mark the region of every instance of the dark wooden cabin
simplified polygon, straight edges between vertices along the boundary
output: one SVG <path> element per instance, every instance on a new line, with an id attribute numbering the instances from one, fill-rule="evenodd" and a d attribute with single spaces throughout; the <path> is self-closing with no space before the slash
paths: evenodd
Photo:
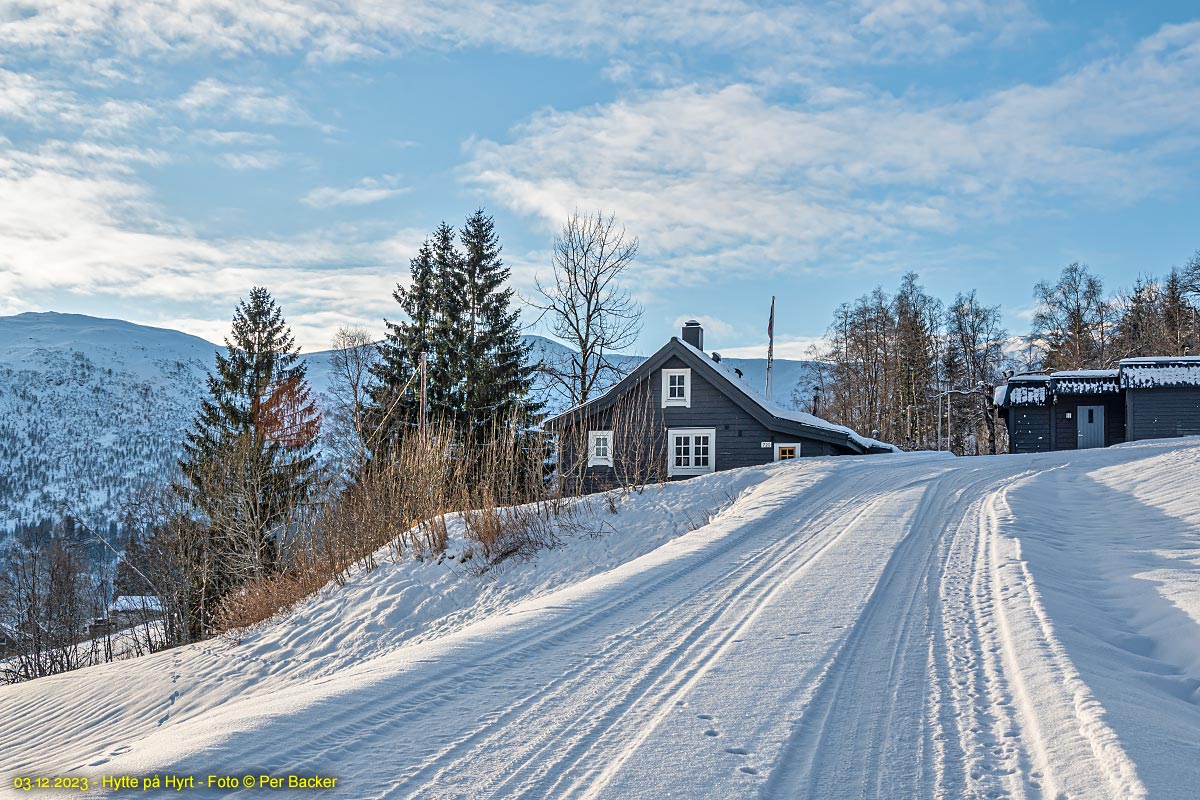
<path id="1" fill-rule="evenodd" d="M 1125 422 L 1127 437 L 1130 441 L 1193 435 L 1200 435 L 1200 357 L 1159 357 L 1126 359 L 1121 362 L 1120 377 L 1121 386 L 1125 394 Z"/>
<path id="2" fill-rule="evenodd" d="M 703 350 L 703 329 L 692 320 L 683 327 L 682 338 L 674 337 L 604 394 L 547 420 L 544 427 L 557 436 L 560 475 L 577 477 L 586 491 L 658 477 L 672 479 L 802 457 L 893 452 L 895 448 L 806 413 L 787 409 L 770 402 L 719 361 L 719 355 L 708 356 Z"/>
<path id="3" fill-rule="evenodd" d="M 1154 357 L 1121 360 L 1117 369 L 1068 371 L 1045 374 L 1016 375 L 996 389 L 995 404 L 1009 432 L 1010 453 L 1023 453 L 1103 447 L 1126 441 L 1200 434 L 1200 359 L 1189 357 Z"/>

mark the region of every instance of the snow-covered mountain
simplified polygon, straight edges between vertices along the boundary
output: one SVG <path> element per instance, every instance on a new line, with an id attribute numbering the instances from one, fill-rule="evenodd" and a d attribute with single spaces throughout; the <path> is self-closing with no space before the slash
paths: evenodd
<path id="1" fill-rule="evenodd" d="M 81 315 L 46 312 L 0 317 L 0 532 L 42 519 L 60 517 L 68 510 L 97 524 L 116 520 L 126 498 L 140 486 L 171 473 L 178 455 L 180 443 L 204 390 L 204 379 L 219 346 L 203 339 L 177 331 Z M 805 371 L 805 362 L 776 361 L 777 398 L 787 401 L 790 389 Z M 307 354 L 310 379 L 319 397 L 328 390 L 330 352 Z M 728 359 L 724 362 L 742 370 L 751 385 L 762 386 L 765 359 Z M 535 358 L 566 352 L 563 345 L 541 337 L 529 337 Z M 548 411 L 558 411 L 562 405 L 547 397 Z M 642 359 L 630 356 L 629 368 Z"/>
<path id="2" fill-rule="evenodd" d="M 68 508 L 94 521 L 114 518 L 127 494 L 173 466 L 183 434 L 203 386 L 205 371 L 213 360 L 214 344 L 180 332 L 79 315 L 48 313 L 29 313 L 0 319 L 0 529 L 8 529 L 18 523 L 58 517 Z"/>

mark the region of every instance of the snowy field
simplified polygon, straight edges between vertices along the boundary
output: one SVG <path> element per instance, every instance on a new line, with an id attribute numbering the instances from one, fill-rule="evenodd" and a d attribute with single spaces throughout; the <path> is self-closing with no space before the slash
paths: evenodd
<path id="1" fill-rule="evenodd" d="M 320 774 L 340 779 L 331 796 L 351 798 L 552 797 L 657 798 L 1196 798 L 1200 782 L 1200 440 L 1174 440 L 1074 453 L 956 459 L 929 454 L 809 460 L 718 474 L 619 497 L 615 515 L 593 498 L 592 535 L 577 535 L 556 550 L 478 579 L 458 561 L 387 564 L 313 600 L 278 621 L 242 636 L 0 689 L 0 792 L 18 796 L 11 776 Z M 186 796 L 231 796 L 199 788 Z"/>

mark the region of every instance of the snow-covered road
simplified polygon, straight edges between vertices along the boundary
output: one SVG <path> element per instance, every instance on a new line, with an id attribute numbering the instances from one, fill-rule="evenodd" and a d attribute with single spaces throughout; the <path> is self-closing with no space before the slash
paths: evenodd
<path id="1" fill-rule="evenodd" d="M 1200 497 L 1200 442 L 1190 440 L 1070 454 L 963 459 L 917 456 L 823 459 L 712 476 L 625 498 L 610 535 L 634 544 L 603 551 L 616 567 L 596 563 L 596 540 L 573 542 L 545 561 L 517 569 L 513 579 L 531 586 L 526 599 L 442 614 L 401 641 L 363 650 L 361 624 L 347 658 L 305 659 L 305 625 L 337 637 L 330 609 L 388 604 L 387 586 L 408 573 L 382 571 L 320 599 L 238 647 L 191 648 L 0 690 L 0 765 L 16 774 L 317 774 L 339 776 L 338 796 L 359 798 L 450 797 L 1191 798 L 1200 784 Z M 710 522 L 637 556 L 636 538 L 689 507 L 699 520 L 719 491 L 733 498 Z M 555 566 L 558 584 L 532 581 Z"/>

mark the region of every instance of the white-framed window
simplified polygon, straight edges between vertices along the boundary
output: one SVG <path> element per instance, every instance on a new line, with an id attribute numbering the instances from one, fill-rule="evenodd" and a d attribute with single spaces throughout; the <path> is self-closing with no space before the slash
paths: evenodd
<path id="1" fill-rule="evenodd" d="M 715 428 L 695 428 L 693 429 L 668 429 L 668 472 L 669 476 L 684 475 L 698 475 L 715 471 Z"/>
<path id="2" fill-rule="evenodd" d="M 691 369 L 662 369 L 662 407 L 675 406 L 690 407 Z"/>
<path id="3" fill-rule="evenodd" d="M 588 431 L 588 467 L 601 465 L 612 466 L 612 436 L 611 431 Z"/>
<path id="4" fill-rule="evenodd" d="M 801 449 L 800 443 L 776 443 L 774 446 L 775 462 L 794 459 L 800 457 Z"/>

